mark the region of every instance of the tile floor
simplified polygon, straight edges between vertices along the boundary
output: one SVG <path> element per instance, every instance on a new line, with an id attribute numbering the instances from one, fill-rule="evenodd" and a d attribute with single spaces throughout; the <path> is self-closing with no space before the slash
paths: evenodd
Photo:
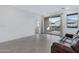
<path id="1" fill-rule="evenodd" d="M 61 38 L 58 36 L 51 35 L 43 34 L 38 34 L 40 35 L 36 34 L 38 35 L 28 36 L 30 37 L 25 37 L 18 39 L 13 40 L 1 43 L 0 44 L 0 53 L 50 53 L 51 46 L 53 42 L 57 41 Z"/>

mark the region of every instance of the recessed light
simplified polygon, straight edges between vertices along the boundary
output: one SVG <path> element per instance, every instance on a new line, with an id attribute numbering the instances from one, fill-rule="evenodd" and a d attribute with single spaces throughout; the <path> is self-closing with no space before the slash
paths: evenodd
<path id="1" fill-rule="evenodd" d="M 71 8 L 67 7 L 65 8 L 60 8 L 63 9 L 67 9 L 67 10 Z"/>
<path id="2" fill-rule="evenodd" d="M 57 11 L 59 11 L 58 9 Z"/>
<path id="3" fill-rule="evenodd" d="M 66 8 L 62 8 L 60 9 L 64 9 Z"/>
<path id="4" fill-rule="evenodd" d="M 71 8 L 67 7 L 66 10 L 67 8 L 67 10 Z"/>

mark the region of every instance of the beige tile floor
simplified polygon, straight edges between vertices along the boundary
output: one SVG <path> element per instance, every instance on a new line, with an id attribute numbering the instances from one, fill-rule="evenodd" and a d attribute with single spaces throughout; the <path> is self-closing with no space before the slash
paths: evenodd
<path id="1" fill-rule="evenodd" d="M 50 53 L 50 49 L 52 44 L 54 41 L 59 41 L 57 40 L 61 38 L 59 36 L 49 35 L 45 34 L 41 34 L 39 35 L 35 35 L 27 37 L 25 37 L 18 39 L 13 40 L 1 43 L 0 44 L 0 53 Z"/>

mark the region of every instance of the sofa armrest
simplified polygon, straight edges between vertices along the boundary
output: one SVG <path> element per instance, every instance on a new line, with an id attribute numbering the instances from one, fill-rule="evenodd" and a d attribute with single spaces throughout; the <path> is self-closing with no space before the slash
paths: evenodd
<path id="1" fill-rule="evenodd" d="M 75 51 L 73 49 L 63 45 L 58 43 L 54 42 L 52 46 L 51 47 L 51 53 L 56 53 L 54 52 L 59 53 L 75 53 Z"/>

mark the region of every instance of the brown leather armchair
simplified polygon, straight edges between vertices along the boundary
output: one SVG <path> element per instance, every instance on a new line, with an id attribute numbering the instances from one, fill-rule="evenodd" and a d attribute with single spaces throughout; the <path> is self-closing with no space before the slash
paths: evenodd
<path id="1" fill-rule="evenodd" d="M 66 46 L 59 43 L 54 42 L 51 47 L 51 53 L 79 53 L 79 41 L 74 45 L 70 47 L 70 48 Z"/>

